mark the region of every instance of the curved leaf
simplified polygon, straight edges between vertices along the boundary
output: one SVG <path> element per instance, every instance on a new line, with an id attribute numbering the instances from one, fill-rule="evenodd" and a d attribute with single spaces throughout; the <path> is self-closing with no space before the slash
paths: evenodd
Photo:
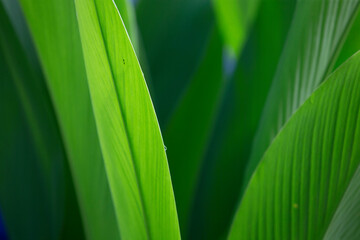
<path id="1" fill-rule="evenodd" d="M 327 0 L 316 0 L 312 1 L 304 0 L 298 0 L 294 17 L 289 35 L 273 81 L 261 118 L 258 130 L 252 146 L 252 151 L 245 179 L 247 182 L 268 146 L 279 131 L 290 117 L 296 110 L 325 78 L 335 62 L 337 54 L 349 28 L 356 15 L 359 5 L 359 0 L 354 0 L 350 1 L 346 0 L 337 1 Z"/>
<path id="2" fill-rule="evenodd" d="M 90 91 L 101 148 L 103 154 L 121 237 L 125 239 L 179 239 L 180 235 L 174 198 L 164 145 L 155 113 L 141 69 L 117 8 L 111 0 L 75 0 L 76 9 Z"/>
<path id="3" fill-rule="evenodd" d="M 356 178 L 358 177 L 356 172 L 360 165 L 360 150 L 357 146 L 360 142 L 360 79 L 360 53 L 357 53 L 329 77 L 294 114 L 271 144 L 253 175 L 242 200 L 230 233 L 230 239 L 241 239 L 243 235 L 250 239 L 322 239 L 327 231 L 332 234 L 343 234 L 345 230 L 351 230 L 354 235 L 350 239 L 360 234 L 360 225 L 357 221 L 352 222 L 346 221 L 339 224 L 339 218 L 351 220 L 354 216 L 349 213 L 349 209 L 353 209 L 359 202 Z M 334 239 L 336 235 L 326 235 Z"/>

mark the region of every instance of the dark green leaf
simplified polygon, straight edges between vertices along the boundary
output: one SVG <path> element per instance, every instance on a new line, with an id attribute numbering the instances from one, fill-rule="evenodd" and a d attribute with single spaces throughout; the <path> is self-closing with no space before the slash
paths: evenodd
<path id="1" fill-rule="evenodd" d="M 214 30 L 201 64 L 196 74 L 186 90 L 186 92 L 168 124 L 164 136 L 172 177 L 181 227 L 183 236 L 187 236 L 189 220 L 189 215 L 191 211 L 202 161 L 210 135 L 211 134 L 224 83 L 222 75 L 222 43 L 218 31 Z M 187 177 L 184 178 L 185 171 Z"/>

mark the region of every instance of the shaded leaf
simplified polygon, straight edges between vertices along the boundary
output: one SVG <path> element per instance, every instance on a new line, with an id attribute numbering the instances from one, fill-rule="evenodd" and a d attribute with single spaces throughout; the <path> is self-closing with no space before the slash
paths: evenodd
<path id="1" fill-rule="evenodd" d="M 214 18 L 210 0 L 183 0 L 179 1 L 159 0 L 139 0 L 136 11 L 140 35 L 143 40 L 144 48 L 149 65 L 149 72 L 151 76 L 152 96 L 159 121 L 161 127 L 165 128 L 182 95 L 196 71 L 204 51 L 214 23 Z"/>
<path id="2" fill-rule="evenodd" d="M 187 88 L 185 93 L 175 111 L 164 133 L 164 139 L 167 150 L 177 204 L 177 208 L 183 236 L 187 236 L 188 231 L 189 217 L 191 211 L 202 161 L 210 135 L 212 130 L 224 83 L 222 75 L 222 43 L 218 31 L 214 29 L 205 54 L 197 72 Z M 184 180 L 184 172 L 187 176 Z"/>

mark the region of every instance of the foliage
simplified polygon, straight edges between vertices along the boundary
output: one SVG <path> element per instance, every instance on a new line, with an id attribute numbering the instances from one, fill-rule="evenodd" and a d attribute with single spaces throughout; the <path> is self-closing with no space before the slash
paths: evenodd
<path id="1" fill-rule="evenodd" d="M 253 0 L 184 0 L 180 1 L 158 0 L 0 0 L 0 110 L 2 127 L 0 137 L 0 224 L 4 222 L 6 237 L 12 239 L 295 239 L 358 239 L 360 235 L 359 203 L 360 153 L 357 147 L 360 141 L 360 60 L 358 27 L 360 23 L 359 0 Z M 5 235 L 0 225 L 0 239 Z"/>

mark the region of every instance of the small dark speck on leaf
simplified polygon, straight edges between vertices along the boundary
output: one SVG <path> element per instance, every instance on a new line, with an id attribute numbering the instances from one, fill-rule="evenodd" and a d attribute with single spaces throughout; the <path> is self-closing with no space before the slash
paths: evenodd
<path id="1" fill-rule="evenodd" d="M 123 63 L 125 66 L 125 59 L 123 57 Z"/>

